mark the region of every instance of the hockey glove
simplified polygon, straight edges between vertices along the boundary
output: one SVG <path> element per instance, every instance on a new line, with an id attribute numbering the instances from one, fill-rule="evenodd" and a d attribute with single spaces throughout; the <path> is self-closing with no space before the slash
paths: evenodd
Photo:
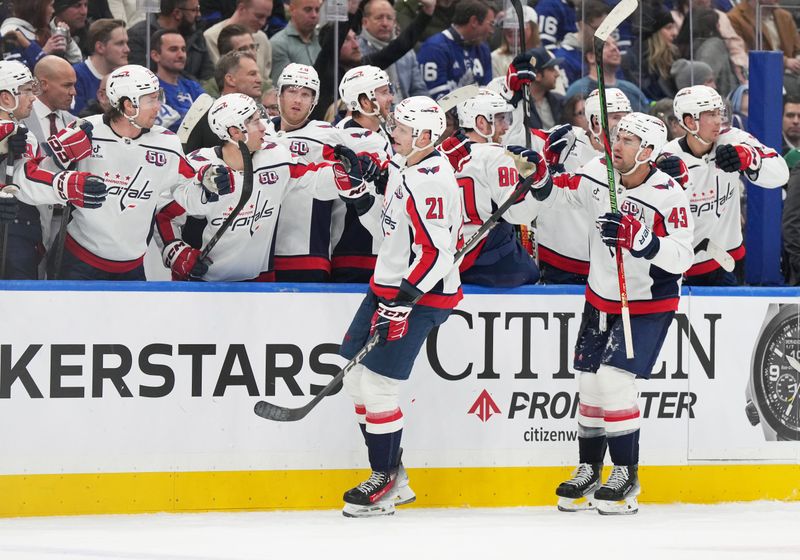
<path id="1" fill-rule="evenodd" d="M 547 131 L 548 135 L 544 148 L 544 157 L 548 166 L 555 172 L 559 173 L 564 171 L 564 163 L 570 153 L 575 146 L 576 138 L 571 125 L 566 124 L 556 126 Z"/>
<path id="2" fill-rule="evenodd" d="M 198 258 L 202 252 L 181 241 L 177 240 L 166 246 L 163 251 L 164 263 L 172 272 L 172 280 L 188 280 L 190 277 L 195 278 L 202 278 L 208 270 L 208 264 Z"/>
<path id="3" fill-rule="evenodd" d="M 408 320 L 416 299 L 422 295 L 421 291 L 404 279 L 396 296 L 392 301 L 384 298 L 378 298 L 379 302 L 371 321 L 370 337 L 377 331 L 380 338 L 380 344 L 390 341 L 400 340 L 408 331 Z"/>
<path id="4" fill-rule="evenodd" d="M 734 145 L 727 144 L 716 147 L 716 163 L 719 168 L 726 172 L 730 172 L 759 171 L 761 163 L 761 157 L 753 147 L 744 144 Z"/>
<path id="5" fill-rule="evenodd" d="M 368 191 L 367 183 L 365 182 L 358 156 L 350 149 L 342 145 L 337 145 L 334 149 L 334 154 L 339 161 L 333 164 L 334 179 L 341 199 L 348 204 L 353 205 L 359 215 L 363 215 L 372 205 L 374 198 Z"/>
<path id="6" fill-rule="evenodd" d="M 522 89 L 523 86 L 534 81 L 536 74 L 535 70 L 531 62 L 531 55 L 528 53 L 521 53 L 514 58 L 507 71 L 506 80 L 507 87 L 512 91 L 516 92 Z"/>
<path id="7" fill-rule="evenodd" d="M 680 157 L 673 155 L 665 156 L 659 159 L 656 164 L 659 169 L 671 177 L 685 190 L 688 186 L 689 177 L 688 173 L 688 169 L 684 161 Z"/>
<path id="8" fill-rule="evenodd" d="M 90 209 L 99 208 L 105 200 L 107 195 L 107 187 L 99 177 L 94 176 L 87 172 L 69 171 L 62 171 L 56 175 L 54 182 L 54 186 L 58 194 L 64 202 L 73 204 L 78 207 Z"/>
<path id="9" fill-rule="evenodd" d="M 660 242 L 657 236 L 644 224 L 637 219 L 629 215 L 624 215 L 618 213 L 607 213 L 599 217 L 597 221 L 597 226 L 600 231 L 602 240 L 608 246 L 628 249 L 633 256 L 639 258 L 652 259 L 659 250 Z"/>
<path id="10" fill-rule="evenodd" d="M 14 195 L 13 195 L 8 192 L 4 192 L 0 191 L 0 224 L 4 225 L 13 223 L 17 216 L 18 208 L 18 202 Z"/>
<path id="11" fill-rule="evenodd" d="M 459 172 L 471 157 L 471 142 L 460 129 L 452 136 L 447 138 L 441 143 L 440 148 L 447 158 L 455 171 Z"/>
<path id="12" fill-rule="evenodd" d="M 530 191 L 536 200 L 543 201 L 551 194 L 553 184 L 552 179 L 548 171 L 545 161 L 539 153 L 520 146 L 508 146 L 507 150 L 513 154 L 513 158 L 522 180 L 527 180 L 531 177 Z"/>
<path id="13" fill-rule="evenodd" d="M 93 127 L 91 123 L 87 121 L 82 121 L 78 127 L 74 122 L 56 134 L 49 137 L 43 147 L 45 151 L 58 166 L 61 170 L 66 170 L 72 163 L 77 162 L 89 156 L 92 151 L 92 131 Z"/>
<path id="14" fill-rule="evenodd" d="M 234 192 L 234 175 L 233 170 L 224 165 L 205 165 L 197 172 L 197 179 L 200 183 L 207 202 L 215 202 L 219 200 L 219 195 L 226 195 Z"/>
<path id="15" fill-rule="evenodd" d="M 384 169 L 374 155 L 366 152 L 357 155 L 360 164 L 364 180 L 373 184 L 377 193 L 383 195 L 385 191 L 388 180 L 388 168 Z"/>

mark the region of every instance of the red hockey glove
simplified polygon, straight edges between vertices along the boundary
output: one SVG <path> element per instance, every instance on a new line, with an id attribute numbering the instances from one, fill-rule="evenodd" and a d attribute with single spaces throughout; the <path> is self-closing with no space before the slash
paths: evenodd
<path id="1" fill-rule="evenodd" d="M 202 278 L 208 270 L 208 264 L 199 259 L 201 253 L 202 252 L 181 241 L 174 241 L 165 247 L 163 252 L 164 264 L 171 269 L 173 280 L 188 280 L 190 277 L 195 278 Z"/>
<path id="2" fill-rule="evenodd" d="M 506 85 L 510 90 L 515 92 L 520 90 L 525 85 L 533 82 L 536 76 L 535 70 L 530 61 L 531 57 L 529 53 L 521 53 L 514 58 L 507 71 L 506 80 Z"/>
<path id="3" fill-rule="evenodd" d="M 657 236 L 644 224 L 630 215 L 624 215 L 618 213 L 607 213 L 599 217 L 597 221 L 597 226 L 600 231 L 602 240 L 608 246 L 628 249 L 633 256 L 639 258 L 652 259 L 659 250 L 660 242 Z"/>
<path id="4" fill-rule="evenodd" d="M 576 140 L 571 125 L 566 124 L 556 126 L 547 131 L 548 135 L 544 148 L 544 157 L 548 167 L 552 168 L 554 172 L 564 172 L 564 162 L 574 147 Z"/>
<path id="5" fill-rule="evenodd" d="M 716 147 L 716 163 L 719 168 L 726 172 L 752 171 L 756 171 L 760 168 L 761 162 L 761 158 L 757 151 L 751 146 L 741 144 L 735 145 L 726 144 Z"/>
<path id="6" fill-rule="evenodd" d="M 219 195 L 226 195 L 234 192 L 234 175 L 233 170 L 224 165 L 213 165 L 209 164 L 201 167 L 197 174 L 197 179 L 200 183 L 204 193 L 208 202 L 215 202 L 219 200 Z"/>
<path id="7" fill-rule="evenodd" d="M 381 343 L 398 340 L 406 334 L 408 329 L 408 319 L 413 307 L 407 303 L 401 303 L 393 301 L 384 300 L 380 300 L 371 322 L 370 337 L 377 331 L 379 334 Z"/>
<path id="8" fill-rule="evenodd" d="M 45 150 L 62 170 L 66 170 L 70 164 L 81 160 L 89 156 L 92 150 L 92 124 L 87 121 L 83 121 L 78 127 L 74 122 L 54 135 L 49 137 L 44 145 Z"/>
<path id="9" fill-rule="evenodd" d="M 685 190 L 688 186 L 689 179 L 688 168 L 684 161 L 677 156 L 673 155 L 661 157 L 656 164 L 658 169 L 664 172 L 671 177 Z"/>
<path id="10" fill-rule="evenodd" d="M 68 171 L 62 171 L 56 175 L 54 182 L 54 186 L 58 194 L 65 202 L 70 203 L 76 206 L 89 209 L 98 208 L 102 205 L 106 198 L 107 194 L 107 187 L 100 178 L 92 175 L 86 172 Z"/>
<path id="11" fill-rule="evenodd" d="M 454 170 L 460 171 L 471 157 L 471 141 L 459 130 L 454 135 L 447 138 L 441 143 L 440 148 L 449 161 Z"/>
<path id="12" fill-rule="evenodd" d="M 12 121 L 0 121 L 0 154 L 6 154 L 10 151 L 17 155 L 25 154 L 27 150 L 27 134 L 28 130 L 24 127 Z"/>
<path id="13" fill-rule="evenodd" d="M 333 164 L 334 179 L 341 199 L 349 205 L 353 205 L 359 215 L 363 215 L 373 205 L 374 197 L 369 193 L 367 184 L 364 177 L 359 159 L 355 152 L 343 145 L 338 145 L 333 148 L 338 161 Z"/>

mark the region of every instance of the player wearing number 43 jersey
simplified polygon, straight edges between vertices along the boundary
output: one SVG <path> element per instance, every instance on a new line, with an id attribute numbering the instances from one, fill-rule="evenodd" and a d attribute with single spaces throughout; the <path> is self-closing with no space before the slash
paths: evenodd
<path id="1" fill-rule="evenodd" d="M 376 332 L 381 342 L 345 375 L 344 388 L 354 401 L 356 417 L 365 438 L 372 474 L 369 479 L 344 493 L 344 516 L 355 517 L 393 514 L 395 506 L 414 499 L 400 461 L 400 444 L 403 426 L 403 414 L 399 406 L 400 383 L 409 377 L 415 359 L 429 332 L 444 321 L 462 297 L 458 270 L 454 263 L 454 256 L 462 242 L 461 232 L 462 220 L 459 192 L 451 166 L 432 146 L 445 129 L 445 112 L 429 97 L 411 97 L 402 101 L 394 111 L 392 133 L 396 154 L 392 160 L 382 204 L 375 204 L 360 218 L 370 231 L 383 236 L 369 290 L 346 333 L 340 353 L 351 360 Z"/>
<path id="2" fill-rule="evenodd" d="M 562 174 L 554 178 L 552 192 L 542 192 L 536 197 L 545 201 L 540 213 L 546 212 L 549 205 L 562 201 L 585 209 L 585 220 L 598 224 L 590 234 L 590 265 L 585 307 L 575 349 L 574 368 L 580 372 L 578 426 L 580 464 L 573 477 L 558 487 L 559 509 L 569 511 L 594 508 L 605 514 L 628 514 L 637 512 L 640 415 L 637 402 L 636 378 L 649 378 L 678 304 L 682 275 L 692 263 L 693 222 L 684 190 L 668 176 L 653 165 L 668 137 L 664 124 L 654 117 L 632 112 L 620 120 L 612 147 L 614 172 L 619 212 L 611 214 L 607 168 L 604 158 L 595 158 L 574 174 Z M 627 358 L 625 348 L 616 255 L 619 250 L 623 258 L 631 318 L 634 358 Z M 614 465 L 609 479 L 601 486 L 601 472 L 607 447 Z"/>
<path id="3" fill-rule="evenodd" d="M 678 91 L 673 102 L 675 116 L 687 133 L 685 137 L 671 141 L 664 149 L 665 154 L 677 156 L 685 166 L 687 177 L 684 185 L 690 198 L 690 207 L 696 223 L 694 245 L 697 251 L 693 266 L 686 272 L 686 283 L 694 285 L 736 285 L 736 280 L 732 273 L 724 270 L 702 247 L 710 241 L 737 260 L 743 259 L 745 251 L 740 220 L 740 198 L 741 176 L 745 176 L 751 183 L 764 188 L 779 188 L 788 182 L 789 172 L 786 162 L 772 149 L 763 144 L 751 135 L 737 128 L 723 128 L 723 103 L 718 93 L 708 86 L 692 86 Z"/>

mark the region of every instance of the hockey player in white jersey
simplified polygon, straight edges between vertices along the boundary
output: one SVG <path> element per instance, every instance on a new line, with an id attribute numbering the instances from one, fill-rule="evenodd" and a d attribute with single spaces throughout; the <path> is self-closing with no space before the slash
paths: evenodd
<path id="1" fill-rule="evenodd" d="M 159 212 L 156 219 L 159 232 L 164 242 L 164 263 L 173 271 L 173 278 L 183 280 L 189 278 L 211 281 L 274 281 L 271 259 L 274 236 L 282 201 L 292 189 L 310 189 L 318 199 L 331 200 L 340 196 L 350 201 L 368 195 L 360 180 L 353 179 L 356 189 L 351 188 L 351 180 L 341 163 L 303 164 L 284 147 L 272 142 L 264 143 L 265 128 L 259 108 L 253 99 L 243 94 L 228 94 L 215 101 L 208 113 L 209 126 L 225 144 L 221 147 L 199 149 L 191 154 L 188 159 L 198 170 L 197 181 L 179 186 L 173 191 L 173 200 Z M 244 164 L 238 141 L 244 142 L 252 154 L 253 176 L 253 189 L 231 226 L 221 237 L 203 262 L 199 260 L 201 252 L 182 241 L 174 221 L 186 214 L 207 220 L 202 237 L 204 247 L 241 201 Z M 357 165 L 350 173 L 360 172 Z"/>
<path id="2" fill-rule="evenodd" d="M 463 132 L 458 132 L 444 141 L 439 148 L 447 155 L 455 171 L 462 198 L 464 221 L 463 233 L 465 238 L 471 237 L 516 188 L 521 179 L 511 155 L 492 139 L 507 131 L 510 107 L 500 95 L 483 87 L 475 97 L 467 100 L 457 106 L 459 122 Z M 529 191 L 507 210 L 500 222 L 464 258 L 460 266 L 461 282 L 498 287 L 510 287 L 535 283 L 539 278 L 538 268 L 517 237 L 512 224 L 530 225 L 536 215 L 536 203 Z"/>
<path id="3" fill-rule="evenodd" d="M 675 116 L 687 133 L 683 138 L 672 140 L 664 149 L 665 154 L 678 156 L 688 170 L 687 190 L 696 224 L 694 244 L 696 253 L 693 266 L 686 272 L 686 283 L 690 285 L 737 285 L 737 280 L 733 273 L 727 271 L 703 248 L 710 242 L 739 262 L 745 255 L 740 219 L 740 192 L 742 174 L 755 185 L 765 188 L 777 188 L 787 184 L 789 172 L 786 162 L 775 150 L 766 146 L 748 133 L 737 128 L 724 126 L 723 101 L 717 92 L 706 86 L 692 86 L 679 90 L 673 102 Z M 669 171 L 676 175 L 680 170 Z"/>
<path id="4" fill-rule="evenodd" d="M 384 130 L 383 125 L 391 114 L 394 101 L 392 85 L 386 72 L 374 66 L 359 66 L 345 72 L 339 87 L 340 97 L 352 115 L 337 123 L 337 128 L 342 130 L 342 142 L 360 155 L 362 163 L 370 168 L 367 172 L 371 194 L 382 196 L 385 189 L 388 162 L 393 153 L 388 136 Z M 375 237 L 360 223 L 356 206 L 334 200 L 331 226 L 332 266 L 332 281 L 368 283 L 374 269 L 378 250 L 383 235 Z"/>
<path id="5" fill-rule="evenodd" d="M 344 493 L 344 516 L 356 517 L 393 514 L 396 503 L 414 500 L 400 464 L 400 443 L 403 426 L 403 414 L 399 406 L 400 383 L 409 377 L 415 359 L 430 330 L 444 322 L 462 297 L 458 270 L 454 263 L 454 255 L 462 243 L 461 230 L 462 225 L 461 202 L 455 177 L 450 164 L 433 146 L 446 127 L 444 111 L 429 97 L 408 97 L 394 110 L 392 134 L 396 154 L 392 160 L 382 207 L 364 214 L 361 220 L 372 221 L 368 229 L 378 228 L 384 235 L 370 287 L 346 334 L 339 353 L 350 360 L 377 331 L 381 343 L 344 377 L 344 387 L 355 403 L 356 416 L 366 441 L 372 473 L 369 479 Z"/>
<path id="6" fill-rule="evenodd" d="M 77 169 L 101 177 L 108 186 L 108 198 L 100 208 L 90 210 L 78 207 L 74 209 L 67 230 L 64 259 L 60 275 L 62 279 L 112 280 L 145 280 L 143 263 L 157 208 L 171 190 L 194 179 L 194 171 L 185 159 L 177 135 L 154 124 L 164 96 L 158 78 L 146 68 L 135 65 L 126 65 L 115 70 L 109 76 L 106 89 L 111 108 L 106 114 L 87 118 L 93 127 L 91 155 L 76 162 Z"/>
<path id="7" fill-rule="evenodd" d="M 538 216 L 536 226 L 537 253 L 542 276 L 542 283 L 553 284 L 585 284 L 588 278 L 589 266 L 589 237 L 591 226 L 581 215 L 581 210 L 568 205 L 559 205 Z M 575 136 L 574 146 L 566 148 L 569 152 L 561 161 L 565 172 L 573 173 L 603 152 L 600 118 L 600 103 L 598 90 L 594 90 L 587 98 L 585 104 L 586 117 L 590 126 L 590 134 L 586 135 L 582 130 L 576 127 L 568 127 Z M 632 111 L 630 102 L 622 91 L 616 88 L 606 88 L 606 100 L 609 130 L 613 131 L 621 118 Z M 564 129 L 557 128 L 544 138 L 534 130 L 532 147 L 546 153 L 554 141 L 558 141 Z M 570 224 L 570 228 L 564 228 L 564 224 Z M 549 166 L 555 162 L 548 161 Z"/>
<path id="8" fill-rule="evenodd" d="M 637 512 L 640 413 L 637 402 L 636 378 L 648 379 L 679 302 L 682 274 L 691 266 L 693 223 L 686 194 L 674 180 L 653 165 L 667 139 L 666 127 L 659 119 L 640 113 L 632 113 L 620 119 L 612 146 L 613 162 L 619 213 L 610 213 L 608 178 L 605 158 L 595 158 L 576 173 L 555 176 L 552 190 L 544 202 L 539 214 L 549 211 L 547 206 L 564 201 L 584 209 L 584 219 L 596 223 L 598 228 L 590 234 L 590 264 L 585 307 L 575 349 L 574 368 L 581 372 L 579 380 L 580 404 L 578 414 L 579 465 L 573 477 L 558 487 L 559 509 L 567 511 L 596 508 L 603 514 L 628 514 Z M 628 360 L 625 349 L 615 251 L 621 251 L 624 262 L 635 357 Z M 608 480 L 601 486 L 601 475 L 607 446 L 614 466 Z"/>

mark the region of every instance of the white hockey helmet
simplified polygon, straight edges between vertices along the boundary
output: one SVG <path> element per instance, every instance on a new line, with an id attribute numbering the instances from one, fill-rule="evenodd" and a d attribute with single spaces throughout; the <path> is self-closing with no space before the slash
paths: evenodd
<path id="1" fill-rule="evenodd" d="M 422 96 L 413 96 L 405 99 L 396 107 L 393 113 L 394 122 L 409 126 L 412 130 L 414 141 L 426 130 L 431 131 L 431 145 L 433 145 L 446 128 L 446 119 L 444 110 L 430 97 Z"/>
<path id="2" fill-rule="evenodd" d="M 630 102 L 624 93 L 619 88 L 606 88 L 605 92 L 607 113 L 619 113 L 617 112 L 632 113 L 632 108 Z M 585 101 L 585 116 L 589 124 L 593 134 L 593 116 L 599 125 L 601 117 L 599 91 L 595 88 L 589 95 Z"/>
<path id="3" fill-rule="evenodd" d="M 277 82 L 278 94 L 282 92 L 284 87 L 303 87 L 311 89 L 314 93 L 314 100 L 311 107 L 311 111 L 315 107 L 319 99 L 320 83 L 319 77 L 317 71 L 311 66 L 295 63 L 291 63 L 284 68 L 279 77 Z"/>
<path id="4" fill-rule="evenodd" d="M 130 100 L 134 108 L 139 109 L 139 101 L 142 96 L 162 91 L 157 76 L 147 68 L 137 65 L 125 65 L 111 72 L 108 78 L 106 86 L 106 94 L 111 105 L 121 111 L 123 98 Z"/>
<path id="5" fill-rule="evenodd" d="M 668 135 L 666 125 L 659 118 L 643 113 L 633 112 L 624 116 L 619 122 L 616 128 L 617 134 L 621 131 L 625 131 L 638 137 L 641 141 L 640 146 L 635 157 L 636 166 L 626 174 L 632 173 L 638 165 L 650 161 L 655 161 L 660 154 L 664 146 L 667 142 Z M 652 147 L 652 151 L 650 155 L 647 159 L 641 160 L 640 156 L 643 150 L 648 147 Z"/>
<path id="6" fill-rule="evenodd" d="M 232 141 L 229 132 L 229 128 L 233 127 L 237 128 L 244 133 L 246 138 L 247 132 L 245 122 L 255 113 L 259 111 L 257 104 L 252 98 L 246 95 L 238 93 L 224 95 L 216 100 L 212 105 L 208 113 L 208 122 L 211 129 L 219 138 L 225 141 Z"/>
<path id="7" fill-rule="evenodd" d="M 8 61 L 0 60 L 0 91 L 7 91 L 13 95 L 15 99 L 14 106 L 10 108 L 0 107 L 10 113 L 16 110 L 19 104 L 19 95 L 20 87 L 29 83 L 33 84 L 34 89 L 33 93 L 38 96 L 38 82 L 33 77 L 29 69 L 23 64 L 17 61 Z"/>
<path id="8" fill-rule="evenodd" d="M 692 116 L 695 120 L 699 120 L 701 113 L 718 109 L 724 112 L 724 104 L 722 99 L 718 92 L 708 86 L 702 85 L 696 85 L 681 89 L 675 96 L 673 102 L 673 108 L 675 116 L 678 120 L 681 127 L 696 136 L 697 130 L 689 130 L 684 123 L 683 117 L 686 115 Z"/>
<path id="9" fill-rule="evenodd" d="M 363 93 L 376 107 L 372 113 L 364 113 L 375 117 L 379 114 L 379 110 L 375 91 L 384 86 L 392 87 L 388 74 L 383 70 L 375 66 L 365 65 L 350 69 L 344 75 L 339 86 L 340 97 L 346 105 L 348 110 L 353 111 L 364 112 L 358 99 Z"/>
<path id="10" fill-rule="evenodd" d="M 487 140 L 491 141 L 495 133 L 494 120 L 495 115 L 510 112 L 510 107 L 505 99 L 498 93 L 487 88 L 481 88 L 476 96 L 466 100 L 457 106 L 457 112 L 460 126 L 466 129 L 471 129 Z M 483 116 L 491 125 L 491 131 L 488 136 L 480 132 L 477 127 L 477 120 L 478 116 Z"/>

